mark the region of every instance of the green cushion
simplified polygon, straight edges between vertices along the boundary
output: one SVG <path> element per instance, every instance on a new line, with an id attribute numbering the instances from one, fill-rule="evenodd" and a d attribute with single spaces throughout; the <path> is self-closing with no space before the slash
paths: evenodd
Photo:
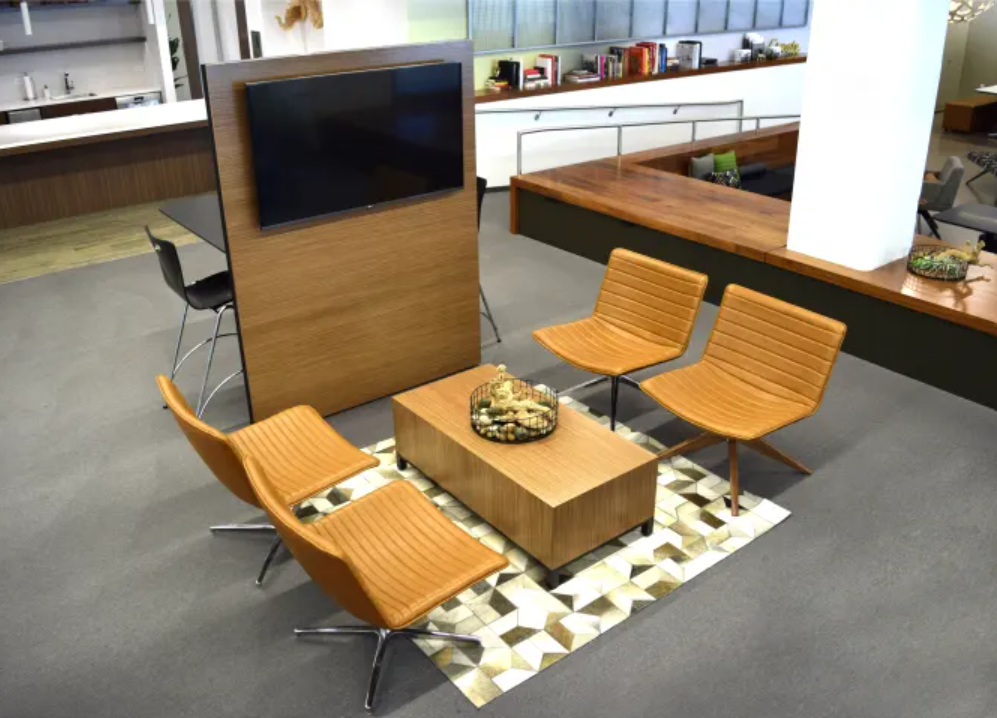
<path id="1" fill-rule="evenodd" d="M 737 160 L 735 151 L 732 150 L 726 153 L 714 155 L 714 172 L 718 173 L 731 171 L 732 170 L 737 170 Z"/>

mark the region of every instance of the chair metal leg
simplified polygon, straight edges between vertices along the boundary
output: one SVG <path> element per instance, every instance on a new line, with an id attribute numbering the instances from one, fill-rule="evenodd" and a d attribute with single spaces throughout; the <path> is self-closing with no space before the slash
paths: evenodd
<path id="1" fill-rule="evenodd" d="M 934 237 L 940 240 L 942 239 L 939 232 L 939 227 L 937 223 L 928 211 L 923 209 L 919 211 L 919 215 L 924 218 L 930 229 Z"/>
<path id="2" fill-rule="evenodd" d="M 611 430 L 615 432 L 619 388 L 620 378 L 619 376 L 613 376 L 611 379 Z"/>
<path id="3" fill-rule="evenodd" d="M 624 374 L 619 377 L 619 379 L 622 383 L 630 386 L 633 388 L 640 390 L 640 382 L 628 375 Z"/>
<path id="4" fill-rule="evenodd" d="M 257 586 L 262 586 L 263 581 L 271 563 L 282 545 L 282 540 L 278 535 L 272 543 L 265 558 L 259 574 L 255 582 Z"/>
<path id="5" fill-rule="evenodd" d="M 260 533 L 275 534 L 276 530 L 274 526 L 269 524 L 224 524 L 210 527 L 211 533 Z"/>
<path id="6" fill-rule="evenodd" d="M 186 319 L 190 305 L 184 301 L 184 305 L 177 337 L 173 361 L 171 371 L 170 378 L 172 381 L 175 377 L 177 369 L 179 368 L 178 361 Z"/>
<path id="7" fill-rule="evenodd" d="M 491 325 L 496 338 L 497 342 L 501 343 L 501 337 L 486 297 L 483 291 L 483 287 L 479 284 L 479 289 L 480 297 L 483 303 L 484 310 L 481 314 L 487 319 Z"/>
<path id="8" fill-rule="evenodd" d="M 737 447 L 737 441 L 734 439 L 728 439 L 729 471 L 729 477 L 731 500 L 731 512 L 733 516 L 739 516 L 739 485 Z"/>
<path id="9" fill-rule="evenodd" d="M 322 635 L 372 635 L 377 637 L 378 641 L 375 651 L 369 683 L 365 701 L 365 708 L 368 713 L 373 712 L 381 675 L 384 666 L 386 649 L 389 640 L 397 636 L 404 636 L 412 638 L 428 638 L 481 644 L 481 639 L 476 636 L 461 634 L 454 634 L 423 629 L 409 628 L 394 630 L 369 626 L 348 626 L 344 627 L 294 628 L 295 636 Z"/>
<path id="10" fill-rule="evenodd" d="M 218 384 L 212 390 L 201 406 L 198 418 L 202 417 L 209 403 L 220 389 L 231 380 L 245 372 L 241 369 L 229 375 Z"/>
<path id="11" fill-rule="evenodd" d="M 217 312 L 211 344 L 200 391 L 198 397 L 195 414 L 201 416 L 202 405 L 215 352 L 221 322 L 224 315 L 231 305 L 226 305 Z"/>
<path id="12" fill-rule="evenodd" d="M 966 182 L 967 186 L 971 184 L 983 176 L 988 173 L 985 169 L 984 171 L 982 171 Z"/>

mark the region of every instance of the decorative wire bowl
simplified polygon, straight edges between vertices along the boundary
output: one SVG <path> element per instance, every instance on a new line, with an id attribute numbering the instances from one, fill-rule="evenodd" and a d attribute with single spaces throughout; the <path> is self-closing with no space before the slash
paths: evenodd
<path id="1" fill-rule="evenodd" d="M 907 266 L 909 271 L 916 275 L 928 278 L 950 281 L 957 281 L 966 279 L 969 263 L 951 255 L 940 257 L 938 256 L 952 248 L 934 245 L 915 245 L 909 253 Z"/>
<path id="2" fill-rule="evenodd" d="M 519 379 L 510 379 L 513 386 L 513 394 L 547 408 L 548 412 L 526 416 L 522 412 L 516 413 L 493 406 L 490 384 L 483 384 L 473 391 L 470 398 L 470 419 L 472 429 L 481 436 L 492 441 L 503 443 L 525 443 L 538 440 L 550 435 L 557 426 L 559 401 L 557 392 L 550 388 L 538 386 L 527 380 Z"/>

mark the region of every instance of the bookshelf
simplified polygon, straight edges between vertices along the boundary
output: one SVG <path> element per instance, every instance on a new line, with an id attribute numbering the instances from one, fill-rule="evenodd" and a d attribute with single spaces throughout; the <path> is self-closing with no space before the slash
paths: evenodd
<path id="1" fill-rule="evenodd" d="M 672 71 L 657 74 L 629 76 L 580 84 L 571 84 L 565 83 L 546 88 L 531 90 L 496 90 L 482 89 L 475 92 L 475 100 L 477 104 L 568 92 L 636 83 L 662 81 L 693 76 L 780 66 L 807 62 L 805 54 L 796 57 L 740 63 L 726 62 L 696 70 Z"/>

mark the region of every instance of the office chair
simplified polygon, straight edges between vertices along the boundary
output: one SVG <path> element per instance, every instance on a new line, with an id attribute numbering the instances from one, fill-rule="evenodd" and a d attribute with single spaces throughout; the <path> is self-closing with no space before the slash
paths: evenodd
<path id="1" fill-rule="evenodd" d="M 930 213 L 944 211 L 950 209 L 954 206 L 957 195 L 964 173 L 964 167 L 959 157 L 949 157 L 945 164 L 940 172 L 928 172 L 923 180 L 921 196 L 918 209 L 918 215 L 926 221 L 932 233 L 936 238 L 941 239 L 938 224 Z"/>
<path id="2" fill-rule="evenodd" d="M 506 558 L 488 548 L 456 526 L 411 484 L 403 480 L 388 484 L 317 521 L 304 525 L 290 512 L 261 463 L 251 455 L 245 459 L 245 473 L 282 539 L 307 573 L 335 603 L 368 625 L 295 629 L 295 635 L 371 635 L 378 639 L 364 708 L 373 711 L 387 643 L 395 637 L 420 637 L 481 644 L 480 637 L 410 627 L 432 610 L 509 564 Z"/>
<path id="3" fill-rule="evenodd" d="M 250 455 L 266 468 L 273 484 L 274 495 L 286 506 L 293 506 L 326 488 L 337 484 L 379 464 L 377 459 L 357 449 L 339 435 L 311 406 L 297 406 L 226 435 L 200 420 L 191 410 L 185 399 L 170 379 L 160 374 L 157 383 L 164 399 L 191 445 L 219 481 L 240 500 L 257 508 L 261 507 L 243 468 L 243 457 Z M 267 524 L 227 524 L 210 527 L 211 533 L 260 534 L 276 535 L 274 526 Z M 271 563 L 282 543 L 278 535 L 272 542 L 255 583 L 261 585 Z"/>
<path id="4" fill-rule="evenodd" d="M 221 386 L 242 373 L 241 369 L 227 377 L 215 387 L 206 401 L 205 394 L 218 338 L 237 335 L 231 332 L 219 334 L 220 323 L 226 311 L 234 309 L 231 278 L 228 271 L 218 272 L 186 285 L 176 246 L 171 242 L 155 237 L 147 225 L 145 231 L 155 251 L 165 283 L 184 303 L 170 375 L 172 381 L 184 362 L 197 350 L 207 344 L 211 344 L 195 412 L 198 417 L 202 416 L 207 404 Z M 178 362 L 187 315 L 190 308 L 201 311 L 212 310 L 216 317 L 212 336 L 195 345 Z"/>
<path id="5" fill-rule="evenodd" d="M 763 440 L 765 436 L 816 413 L 846 332 L 845 324 L 734 284 L 726 287 L 719 313 L 702 359 L 697 364 L 664 373 L 640 383 L 640 388 L 673 414 L 706 432 L 662 452 L 658 458 L 667 459 L 726 441 L 728 448 L 732 515 L 739 516 L 738 442 L 808 475 L 812 471 Z"/>
<path id="6" fill-rule="evenodd" d="M 485 310 L 480 313 L 489 321 L 493 329 L 497 342 L 501 342 L 500 334 L 493 316 L 482 286 L 479 280 L 479 291 L 481 299 Z M 487 179 L 481 177 L 477 177 L 477 198 L 478 228 L 480 234 L 481 213 L 482 203 L 487 187 Z"/>
<path id="7" fill-rule="evenodd" d="M 611 429 L 615 431 L 619 385 L 621 381 L 636 388 L 640 386 L 628 373 L 678 358 L 684 353 L 688 345 L 708 279 L 705 275 L 682 268 L 617 247 L 612 253 L 594 312 L 590 317 L 570 323 L 552 326 L 534 331 L 533 338 L 546 349 L 573 366 L 602 376 L 574 388 L 585 388 L 607 380 L 611 380 Z"/>

